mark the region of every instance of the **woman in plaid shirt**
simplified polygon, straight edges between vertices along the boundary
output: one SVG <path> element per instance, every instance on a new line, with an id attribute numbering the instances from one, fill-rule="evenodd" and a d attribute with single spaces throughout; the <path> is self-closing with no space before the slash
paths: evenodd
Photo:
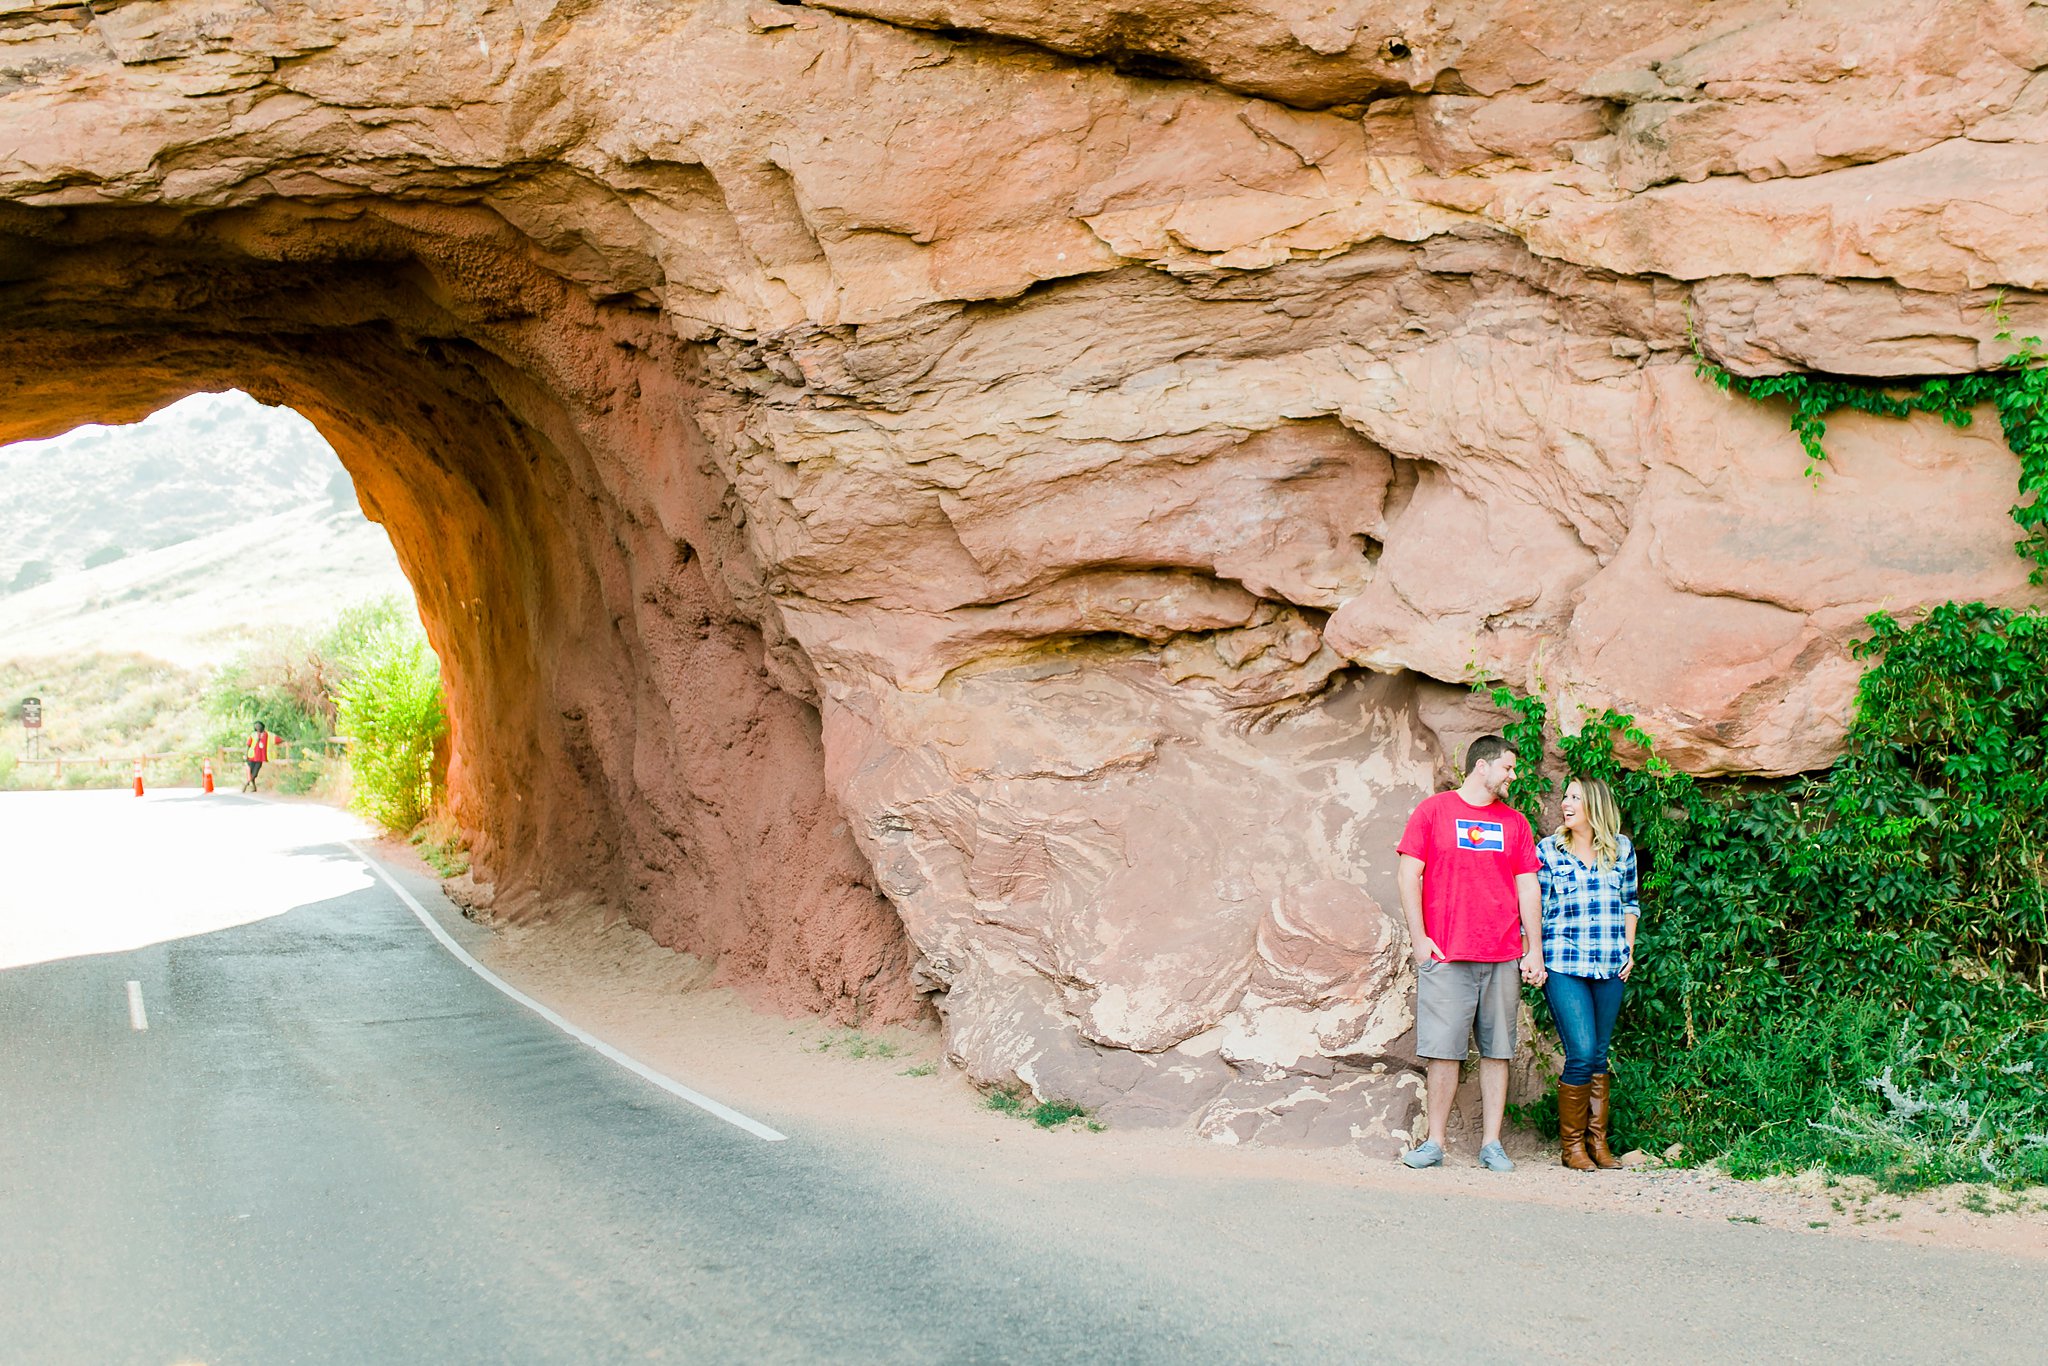
<path id="1" fill-rule="evenodd" d="M 1607 1141 L 1611 1091 L 1607 1057 L 1609 1041 L 1632 967 L 1639 911 L 1636 855 L 1630 840 L 1619 831 L 1619 809 L 1609 787 L 1599 779 L 1575 778 L 1567 786 L 1562 802 L 1563 827 L 1538 843 L 1544 965 L 1549 973 L 1543 985 L 1566 1055 L 1558 1092 L 1563 1165 L 1583 1171 L 1620 1166 Z"/>

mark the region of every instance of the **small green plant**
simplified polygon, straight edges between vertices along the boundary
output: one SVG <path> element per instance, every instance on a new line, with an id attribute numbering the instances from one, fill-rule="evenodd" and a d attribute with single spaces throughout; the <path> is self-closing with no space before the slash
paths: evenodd
<path id="1" fill-rule="evenodd" d="M 459 828 L 444 809 L 427 817 L 410 835 L 409 840 L 424 861 L 442 878 L 455 877 L 467 872 L 470 865 L 466 843 Z"/>
<path id="2" fill-rule="evenodd" d="M 1001 1114 L 1022 1118 L 1028 1113 L 1025 1093 L 999 1089 L 988 1093 L 984 1103 L 986 1108 Z"/>
<path id="3" fill-rule="evenodd" d="M 1105 1126 L 1092 1119 L 1088 1109 L 1071 1102 L 1055 1100 L 1034 1102 L 1028 1092 L 1000 1089 L 989 1092 L 985 1100 L 985 1108 L 1017 1118 L 1027 1120 L 1044 1129 L 1055 1129 L 1078 1122 L 1090 1132 L 1102 1132 Z"/>
<path id="4" fill-rule="evenodd" d="M 22 592 L 48 582 L 54 577 L 54 570 L 46 560 L 29 560 L 20 565 L 14 578 L 7 586 L 6 592 Z"/>
<path id="5" fill-rule="evenodd" d="M 1510 1103 L 1507 1108 L 1508 1117 L 1517 1127 L 1526 1128 L 1548 1137 L 1558 1137 L 1560 1123 L 1554 1091 L 1547 1091 L 1544 1095 L 1526 1104 Z M 1546 1019 L 1547 1006 L 1540 1005 L 1542 998 L 1541 991 L 1524 988 L 1525 999 L 1530 999 L 1536 1018 L 1540 1021 Z"/>
<path id="6" fill-rule="evenodd" d="M 827 1036 L 812 1051 L 857 1059 L 890 1059 L 899 1056 L 903 1050 L 900 1045 L 892 1041 L 867 1034 L 859 1030 L 845 1030 Z"/>
<path id="7" fill-rule="evenodd" d="M 937 1070 L 937 1063 L 933 1060 L 927 1060 L 901 1070 L 900 1075 L 918 1078 L 932 1076 Z"/>

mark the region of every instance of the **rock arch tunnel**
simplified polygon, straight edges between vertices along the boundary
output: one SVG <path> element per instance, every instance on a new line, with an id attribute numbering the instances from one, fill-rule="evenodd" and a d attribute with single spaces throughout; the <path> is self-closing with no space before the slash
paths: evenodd
<path id="1" fill-rule="evenodd" d="M 693 359 L 639 307 L 601 305 L 535 265 L 516 234 L 489 212 L 446 207 L 275 204 L 199 217 L 129 209 L 10 214 L 0 244 L 8 327 L 0 351 L 7 392 L 0 441 L 46 436 L 81 423 L 130 421 L 191 392 L 234 387 L 305 413 L 333 444 L 411 579 L 447 681 L 453 746 L 449 788 L 498 914 L 593 900 L 622 909 L 665 942 L 718 959 L 728 975 L 795 1006 L 875 1020 L 913 1012 L 902 932 L 825 793 L 816 709 L 770 681 L 743 595 L 760 591 L 731 525 L 735 510 L 692 422 Z"/>
<path id="2" fill-rule="evenodd" d="M 1175 0 L 1131 0 L 1112 24 L 1087 6 L 469 1 L 393 6 L 172 3 L 28 6 L 0 22 L 0 437 L 134 416 L 192 389 L 233 386 L 304 411 L 333 442 L 411 575 L 450 682 L 456 807 L 506 913 L 591 896 L 796 1005 L 885 1020 L 937 999 L 952 1052 L 975 1078 L 1230 1137 L 1393 1145 L 1414 1107 L 1407 984 L 1389 852 L 1402 815 L 1491 717 L 1465 691 L 1474 675 L 1638 715 L 1673 760 L 1699 773 L 1797 773 L 1834 757 L 1858 670 L 1846 647 L 1867 612 L 1953 598 L 2039 602 L 2011 545 L 2015 462 L 1989 419 L 1965 430 L 1849 416 L 1830 424 L 1830 474 L 1814 484 L 1781 414 L 1722 396 L 1692 374 L 1694 347 L 1744 372 L 1942 375 L 2001 363 L 1995 301 L 2019 334 L 2048 332 L 2036 213 L 2043 191 L 2040 7 L 1909 4 L 1853 20 L 1771 0 L 1686 14 L 1643 0 L 1563 35 L 1517 4 L 1341 6 L 1314 21 L 1263 0 L 1226 0 L 1193 37 Z M 1834 51 L 1854 23 L 1855 63 L 1785 67 L 1784 52 Z"/>

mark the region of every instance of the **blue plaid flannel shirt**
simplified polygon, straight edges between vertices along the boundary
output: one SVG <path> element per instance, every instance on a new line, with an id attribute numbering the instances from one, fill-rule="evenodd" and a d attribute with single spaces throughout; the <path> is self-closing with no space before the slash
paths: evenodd
<path id="1" fill-rule="evenodd" d="M 1620 835 L 1617 861 L 1606 869 L 1580 861 L 1555 834 L 1545 837 L 1537 846 L 1544 961 L 1548 971 L 1601 980 L 1617 975 L 1629 956 L 1624 917 L 1639 915 L 1637 859 L 1631 841 Z"/>

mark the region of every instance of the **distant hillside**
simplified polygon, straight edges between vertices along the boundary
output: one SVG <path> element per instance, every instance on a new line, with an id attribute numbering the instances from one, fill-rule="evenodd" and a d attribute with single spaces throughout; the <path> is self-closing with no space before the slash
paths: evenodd
<path id="1" fill-rule="evenodd" d="M 0 660 L 78 656 L 95 652 L 148 655 L 189 669 L 226 663 L 247 645 L 285 628 L 317 630 L 346 607 L 393 594 L 408 602 L 413 597 L 384 532 L 353 507 L 345 510 L 314 504 L 240 522 L 226 530 L 63 576 L 28 590 L 0 596 Z"/>
<path id="2" fill-rule="evenodd" d="M 150 656 L 189 670 L 218 666 L 281 629 L 322 630 L 343 607 L 386 596 L 413 597 L 383 531 L 364 517 L 338 459 L 311 424 L 290 409 L 268 408 L 237 392 L 189 397 L 130 427 L 82 427 L 55 439 L 0 448 L 0 488 L 6 489 L 8 515 L 0 521 L 0 659 L 69 660 L 96 653 Z M 33 584 L 15 586 L 24 563 L 48 566 Z"/>
<path id="3" fill-rule="evenodd" d="M 50 440 L 0 447 L 0 488 L 5 488 L 8 516 L 0 521 L 0 593 L 132 555 L 205 537 L 257 518 L 303 507 L 341 508 L 361 521 L 351 484 L 329 446 L 307 420 L 288 409 L 266 407 L 234 391 L 188 397 L 139 423 L 123 427 L 86 426 Z"/>

